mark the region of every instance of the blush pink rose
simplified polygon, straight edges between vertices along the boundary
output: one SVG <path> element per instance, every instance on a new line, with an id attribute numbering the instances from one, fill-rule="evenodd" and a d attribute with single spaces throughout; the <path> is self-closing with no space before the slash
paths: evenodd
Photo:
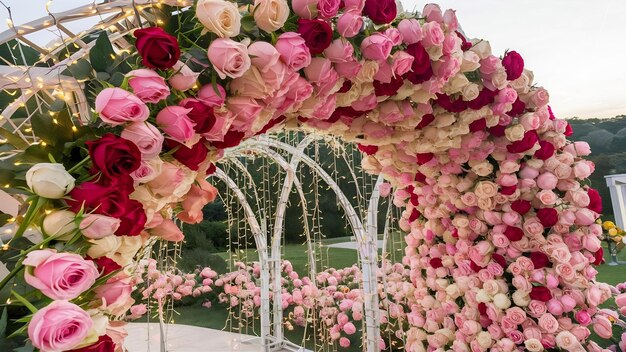
<path id="1" fill-rule="evenodd" d="M 375 60 L 386 60 L 390 54 L 393 47 L 392 41 L 385 35 L 377 32 L 365 38 L 361 44 L 361 51 L 363 55 L 366 59 Z"/>
<path id="2" fill-rule="evenodd" d="M 206 85 L 202 87 L 198 93 L 198 99 L 206 105 L 210 107 L 218 107 L 224 104 L 226 97 L 226 93 L 224 88 L 220 85 L 216 83 L 216 87 L 214 89 L 213 85 Z"/>
<path id="3" fill-rule="evenodd" d="M 208 49 L 208 58 L 218 75 L 223 79 L 227 77 L 234 78 L 240 77 L 251 67 L 251 62 L 246 45 L 242 43 L 234 41 L 230 39 L 223 38 L 219 38 L 212 41 Z"/>
<path id="4" fill-rule="evenodd" d="M 445 38 L 445 35 L 439 23 L 435 22 L 426 22 L 422 28 L 422 31 L 424 35 L 422 42 L 425 48 L 428 48 L 436 46 L 441 46 Z"/>
<path id="5" fill-rule="evenodd" d="M 603 339 L 607 339 L 611 338 L 613 334 L 612 329 L 612 324 L 610 320 L 606 316 L 600 315 L 596 315 L 593 326 L 594 331 Z"/>
<path id="6" fill-rule="evenodd" d="M 194 87 L 200 74 L 193 71 L 186 65 L 182 62 L 178 61 L 173 67 L 175 73 L 167 80 L 173 88 L 182 91 L 186 91 Z"/>
<path id="7" fill-rule="evenodd" d="M 202 210 L 205 205 L 214 201 L 217 195 L 217 189 L 211 185 L 206 180 L 202 179 L 197 181 L 199 185 L 192 185 L 189 191 L 185 196 L 183 202 L 182 200 L 183 211 L 177 215 L 181 221 L 192 224 L 201 222 L 203 218 L 203 214 Z"/>
<path id="8" fill-rule="evenodd" d="M 280 59 L 280 54 L 273 45 L 267 42 L 262 41 L 258 41 L 251 44 L 248 48 L 248 52 L 251 58 L 251 62 L 253 66 L 257 67 L 261 72 L 265 72 L 278 63 Z"/>
<path id="9" fill-rule="evenodd" d="M 137 97 L 147 103 L 156 103 L 168 97 L 170 93 L 170 90 L 165 81 L 166 80 L 153 70 L 145 69 L 139 69 L 128 72 L 125 76 L 129 78 L 128 83 Z"/>
<path id="10" fill-rule="evenodd" d="M 592 211 L 588 209 L 584 208 L 576 210 L 576 219 L 575 224 L 579 225 L 588 226 L 594 223 L 597 217 L 597 215 Z"/>
<path id="11" fill-rule="evenodd" d="M 337 13 L 339 9 L 341 1 L 339 0 L 319 0 L 317 7 L 319 17 L 325 19 L 330 19 L 334 17 Z"/>
<path id="12" fill-rule="evenodd" d="M 157 114 L 156 121 L 160 128 L 172 139 L 183 144 L 188 141 L 192 140 L 195 134 L 194 128 L 195 124 L 187 115 L 191 110 L 180 106 L 167 106 Z"/>
<path id="13" fill-rule="evenodd" d="M 351 38 L 357 35 L 362 29 L 364 24 L 362 15 L 358 12 L 354 10 L 348 10 L 339 17 L 337 21 L 337 30 L 340 35 L 346 38 Z"/>
<path id="14" fill-rule="evenodd" d="M 410 71 L 414 61 L 414 57 L 404 51 L 398 51 L 393 54 L 392 59 L 392 64 L 391 69 L 396 75 L 401 76 Z"/>
<path id="15" fill-rule="evenodd" d="M 36 312 L 32 318 L 28 325 L 28 335 L 33 346 L 43 351 L 65 351 L 73 349 L 87 336 L 93 324 L 90 315 L 78 306 L 65 300 L 57 300 Z"/>
<path id="16" fill-rule="evenodd" d="M 26 267 L 24 275 L 25 281 L 30 285 L 38 289 L 45 295 L 56 300 L 70 300 L 75 298 L 87 290 L 92 286 L 99 275 L 95 264 L 91 261 L 85 260 L 82 256 L 72 253 L 58 253 L 52 250 L 47 249 L 33 251 L 27 254 L 23 262 Z"/>
<path id="17" fill-rule="evenodd" d="M 132 282 L 130 277 L 115 277 L 110 279 L 104 284 L 95 289 L 96 297 L 102 299 L 105 310 L 116 316 L 124 314 L 134 303 L 134 299 L 131 298 L 131 294 L 133 290 Z"/>
<path id="18" fill-rule="evenodd" d="M 143 101 L 136 96 L 127 91 L 120 88 L 106 88 L 97 95 L 95 103 L 95 110 L 104 122 L 114 126 L 120 125 L 129 122 L 139 122 L 144 121 L 150 116 L 150 111 Z"/>
<path id="19" fill-rule="evenodd" d="M 586 142 L 573 142 L 564 147 L 563 150 L 564 151 L 574 156 L 586 156 L 592 153 L 589 144 Z"/>
<path id="20" fill-rule="evenodd" d="M 354 52 L 354 48 L 351 43 L 346 40 L 347 39 L 339 38 L 333 41 L 324 51 L 324 56 L 332 62 L 335 63 L 348 62 L 355 59 L 353 56 Z"/>
<path id="21" fill-rule="evenodd" d="M 83 235 L 88 238 L 93 239 L 100 239 L 107 236 L 114 235 L 120 226 L 121 220 L 116 218 L 98 214 L 88 214 L 81 222 L 79 227 Z"/>
<path id="22" fill-rule="evenodd" d="M 294 12 L 298 17 L 306 19 L 312 19 L 317 17 L 318 11 L 318 4 L 321 0 L 292 0 L 291 5 Z"/>
<path id="23" fill-rule="evenodd" d="M 135 122 L 125 127 L 121 133 L 121 137 L 134 143 L 138 148 L 141 153 L 143 159 L 151 159 L 158 156 L 162 149 L 164 138 L 160 131 L 154 126 L 146 122 Z"/>
<path id="24" fill-rule="evenodd" d="M 178 226 L 170 219 L 164 219 L 162 223 L 150 230 L 152 235 L 157 236 L 166 241 L 179 242 L 184 239 L 184 235 Z"/>
<path id="25" fill-rule="evenodd" d="M 554 174 L 548 172 L 544 172 L 537 177 L 537 186 L 542 189 L 545 190 L 551 190 L 557 187 L 558 179 Z"/>
<path id="26" fill-rule="evenodd" d="M 401 34 L 403 42 L 408 45 L 416 43 L 423 39 L 423 33 L 419 21 L 416 19 L 403 19 L 398 25 L 398 29 Z"/>
<path id="27" fill-rule="evenodd" d="M 275 45 L 276 50 L 280 53 L 281 58 L 291 70 L 297 71 L 307 66 L 311 63 L 311 55 L 309 49 L 306 45 L 305 41 L 300 34 L 293 32 L 286 32 L 279 36 Z"/>
<path id="28" fill-rule="evenodd" d="M 184 172 L 180 168 L 173 164 L 168 162 L 164 162 L 162 168 L 161 173 L 154 179 L 148 183 L 148 185 L 153 193 L 162 196 L 166 197 L 172 195 L 182 182 L 185 176 Z"/>

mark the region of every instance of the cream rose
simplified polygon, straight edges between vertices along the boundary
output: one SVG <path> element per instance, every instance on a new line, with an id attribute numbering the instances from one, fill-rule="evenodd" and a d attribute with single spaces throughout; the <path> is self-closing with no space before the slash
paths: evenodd
<path id="1" fill-rule="evenodd" d="M 31 167 L 26 174 L 26 181 L 29 188 L 36 194 L 42 197 L 52 199 L 60 199 L 72 190 L 75 185 L 75 179 L 67 172 L 62 164 L 54 163 L 40 163 Z"/>
<path id="2" fill-rule="evenodd" d="M 505 135 L 508 140 L 512 142 L 521 140 L 524 136 L 525 130 L 523 126 L 524 125 L 518 124 L 507 128 L 505 131 Z"/>
<path id="3" fill-rule="evenodd" d="M 492 164 L 487 161 L 485 161 L 478 163 L 472 163 L 470 160 L 470 164 L 472 168 L 472 171 L 478 175 L 479 176 L 486 176 L 490 175 L 493 171 L 493 167 Z"/>
<path id="4" fill-rule="evenodd" d="M 473 83 L 469 83 L 469 84 L 463 87 L 461 91 L 462 96 L 465 101 L 470 101 L 475 99 L 479 96 L 480 90 L 479 86 L 477 84 Z"/>
<path id="5" fill-rule="evenodd" d="M 290 10 L 286 0 L 255 0 L 252 12 L 256 23 L 259 28 L 267 32 L 273 32 L 283 27 L 289 16 Z"/>
<path id="6" fill-rule="evenodd" d="M 71 239 L 73 233 L 77 228 L 75 218 L 76 214 L 67 210 L 58 210 L 46 215 L 42 223 L 42 228 L 44 233 L 49 236 L 54 236 L 58 240 L 67 240 Z"/>
<path id="7" fill-rule="evenodd" d="M 222 38 L 234 37 L 240 34 L 241 20 L 241 16 L 235 3 L 223 0 L 199 0 L 196 5 L 196 16 L 201 23 L 206 27 L 206 29 Z"/>
<path id="8" fill-rule="evenodd" d="M 480 198 L 484 199 L 486 198 L 490 198 L 496 195 L 498 191 L 498 186 L 494 182 L 486 181 L 481 181 L 477 183 L 477 184 L 474 191 L 477 197 Z"/>

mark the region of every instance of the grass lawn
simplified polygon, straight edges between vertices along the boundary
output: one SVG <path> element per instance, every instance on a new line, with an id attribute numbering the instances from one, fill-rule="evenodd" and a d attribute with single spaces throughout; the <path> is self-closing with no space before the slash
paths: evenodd
<path id="1" fill-rule="evenodd" d="M 238 327 L 229 324 L 237 324 L 235 320 L 228 322 L 228 311 L 223 305 L 217 305 L 209 309 L 201 307 L 199 305 L 177 307 L 178 316 L 174 318 L 175 323 L 206 327 L 216 329 L 223 329 L 229 331 L 236 331 Z M 322 247 L 317 246 L 316 250 L 321 250 L 324 266 L 339 268 L 350 266 L 358 261 L 356 250 Z M 306 245 L 285 245 L 283 258 L 291 261 L 295 270 L 303 275 L 308 271 Z M 612 266 L 604 264 L 597 268 L 598 272 L 597 280 L 613 285 L 626 281 L 626 265 Z M 289 340 L 299 344 L 303 344 L 303 329 L 297 328 L 292 331 L 284 331 Z M 352 346 L 348 351 L 360 351 L 359 343 L 360 334 L 357 330 L 355 335 L 351 336 Z M 327 244 L 351 241 L 348 236 L 336 239 L 323 240 Z M 254 325 L 255 329 L 244 330 L 243 333 L 254 334 L 258 335 L 259 323 L 257 318 Z M 245 254 L 250 262 L 256 260 L 256 251 L 250 250 Z M 626 262 L 626 250 L 618 254 L 618 260 Z M 228 253 L 219 253 L 223 258 L 228 260 Z M 605 248 L 605 259 L 609 262 L 610 258 Z M 313 348 L 310 341 L 305 343 L 309 348 Z M 318 270 L 325 269 L 318 266 Z"/>

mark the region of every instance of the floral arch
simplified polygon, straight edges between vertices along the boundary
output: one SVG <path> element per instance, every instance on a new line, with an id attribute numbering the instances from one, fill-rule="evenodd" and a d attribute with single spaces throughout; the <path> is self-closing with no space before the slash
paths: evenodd
<path id="1" fill-rule="evenodd" d="M 616 314 L 599 308 L 612 295 L 610 285 L 596 282 L 594 266 L 602 262 L 601 229 L 595 222 L 602 208 L 597 191 L 584 184 L 594 165 L 582 158 L 590 152 L 586 143 L 568 142 L 569 124 L 552 115 L 547 91 L 534 85 L 533 76 L 515 50 L 496 57 L 485 40 L 471 40 L 461 31 L 454 11 L 430 4 L 420 13 L 401 13 L 393 0 L 263 0 L 232 2 L 221 0 L 122 1 L 84 7 L 0 34 L 4 50 L 2 136 L 3 211 L 13 215 L 8 221 L 15 223 L 1 257 L 8 270 L 0 285 L 11 314 L 19 314 L 12 335 L 27 337 L 35 348 L 46 351 L 121 349 L 119 323 L 130 306 L 119 298 L 132 289 L 132 260 L 151 238 L 181 242 L 184 236 L 175 223 L 201 221 L 198 206 L 211 201 L 213 189 L 206 181 L 225 151 L 254 136 L 284 129 L 324 132 L 358 145 L 364 154 L 363 168 L 393 184 L 395 205 L 404 208 L 400 226 L 406 233 L 406 256 L 401 264 L 408 269 L 411 284 L 401 295 L 408 320 L 403 332 L 406 351 L 439 349 L 507 351 L 521 349 L 601 350 L 590 338 L 590 324 L 598 335 L 609 339 Z M 366 350 L 383 349 L 378 332 L 377 294 L 366 297 Z M 52 26 L 60 31 L 62 40 L 46 49 L 29 40 L 28 35 Z M 65 24 L 68 20 L 97 16 L 100 22 L 88 31 L 75 34 Z M 269 295 L 262 296 L 261 317 L 269 319 Z M 375 265 L 376 249 L 371 242 L 365 249 Z M 33 228 L 40 228 L 41 236 L 23 236 Z M 377 285 L 375 271 L 365 281 Z M 257 246 L 268 246 L 263 236 Z"/>

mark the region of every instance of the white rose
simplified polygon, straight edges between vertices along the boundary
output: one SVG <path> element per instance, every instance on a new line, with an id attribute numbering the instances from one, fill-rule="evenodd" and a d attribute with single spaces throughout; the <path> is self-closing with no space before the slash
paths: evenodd
<path id="1" fill-rule="evenodd" d="M 490 333 L 485 331 L 482 331 L 477 334 L 476 338 L 478 343 L 482 348 L 487 349 L 492 346 L 493 341 Z"/>
<path id="2" fill-rule="evenodd" d="M 449 298 L 455 299 L 459 297 L 461 295 L 460 290 L 457 284 L 453 283 L 453 284 L 448 285 L 445 290 L 447 295 L 451 297 Z"/>
<path id="3" fill-rule="evenodd" d="M 289 16 L 290 11 L 286 0 L 255 0 L 252 12 L 256 23 L 259 28 L 267 32 L 273 32 L 283 27 Z"/>
<path id="4" fill-rule="evenodd" d="M 512 294 L 513 301 L 517 306 L 524 307 L 528 306 L 529 302 L 530 302 L 530 298 L 527 292 L 521 290 L 517 290 Z"/>
<path id="5" fill-rule="evenodd" d="M 480 67 L 480 58 L 478 54 L 472 51 L 466 51 L 463 55 L 463 61 L 462 61 L 460 69 L 462 73 L 470 72 L 474 71 Z"/>
<path id="6" fill-rule="evenodd" d="M 62 164 L 54 163 L 39 163 L 30 168 L 26 174 L 26 183 L 33 192 L 42 197 L 52 199 L 60 199 L 73 189 L 75 185 L 75 179 L 67 172 Z"/>
<path id="7" fill-rule="evenodd" d="M 493 299 L 494 305 L 498 308 L 503 310 L 508 308 L 511 306 L 511 302 L 507 296 L 508 295 L 501 293 L 499 293 L 495 295 Z"/>
<path id="8" fill-rule="evenodd" d="M 486 303 L 491 302 L 491 298 L 489 294 L 483 289 L 479 289 L 476 296 L 476 301 L 480 303 Z"/>
<path id="9" fill-rule="evenodd" d="M 109 318 L 100 311 L 96 309 L 91 309 L 86 312 L 91 316 L 93 324 L 86 337 L 75 347 L 76 349 L 94 344 L 98 341 L 99 337 L 106 333 L 106 328 L 109 322 Z"/>
<path id="10" fill-rule="evenodd" d="M 117 250 L 120 246 L 121 240 L 118 236 L 112 235 L 99 239 L 95 240 L 91 240 L 92 246 L 88 250 L 87 254 L 93 258 L 98 258 L 104 256 L 111 257 Z"/>
<path id="11" fill-rule="evenodd" d="M 217 34 L 219 37 L 224 38 L 234 37 L 240 34 L 241 20 L 241 16 L 235 3 L 223 0 L 199 0 L 196 6 L 196 16 L 201 23 L 211 32 Z"/>
<path id="12" fill-rule="evenodd" d="M 61 240 L 71 240 L 72 234 L 77 228 L 75 220 L 76 213 L 66 210 L 58 210 L 46 215 L 42 223 L 42 228 L 45 234 L 49 236 L 55 236 L 56 239 Z"/>
<path id="13" fill-rule="evenodd" d="M 446 85 L 445 89 L 444 87 L 446 93 L 450 95 L 456 93 L 460 91 L 465 87 L 470 84 L 469 80 L 467 78 L 464 74 L 457 74 L 450 79 Z"/>
<path id="14" fill-rule="evenodd" d="M 478 55 L 480 59 L 484 59 L 491 55 L 492 53 L 491 47 L 489 42 L 485 40 L 480 40 L 480 41 L 474 44 L 470 50 Z"/>
<path id="15" fill-rule="evenodd" d="M 472 171 L 478 175 L 478 176 L 482 176 L 482 177 L 490 175 L 493 171 L 493 165 L 487 161 L 485 161 L 478 163 L 474 163 L 474 166 L 471 160 L 470 162 L 470 166 L 472 167 Z"/>
<path id="16" fill-rule="evenodd" d="M 507 128 L 505 131 L 505 135 L 508 140 L 512 142 L 518 141 L 522 139 L 523 139 L 525 131 L 524 127 L 520 124 L 516 124 Z"/>
<path id="17" fill-rule="evenodd" d="M 479 86 L 477 84 L 473 83 L 469 83 L 469 84 L 462 88 L 461 93 L 465 101 L 470 101 L 475 99 L 479 96 L 480 90 Z"/>
<path id="18" fill-rule="evenodd" d="M 526 349 L 530 352 L 539 352 L 544 350 L 542 343 L 537 339 L 533 338 L 529 339 L 524 341 L 524 342 Z"/>
<path id="19" fill-rule="evenodd" d="M 507 74 L 504 68 L 502 67 L 503 68 L 498 68 L 496 72 L 492 77 L 491 82 L 497 89 L 503 89 L 508 85 Z"/>
<path id="20" fill-rule="evenodd" d="M 361 69 L 358 73 L 356 79 L 357 82 L 362 83 L 369 82 L 373 82 L 374 76 L 378 72 L 379 64 L 375 61 L 371 61 L 367 60 L 363 62 Z"/>

